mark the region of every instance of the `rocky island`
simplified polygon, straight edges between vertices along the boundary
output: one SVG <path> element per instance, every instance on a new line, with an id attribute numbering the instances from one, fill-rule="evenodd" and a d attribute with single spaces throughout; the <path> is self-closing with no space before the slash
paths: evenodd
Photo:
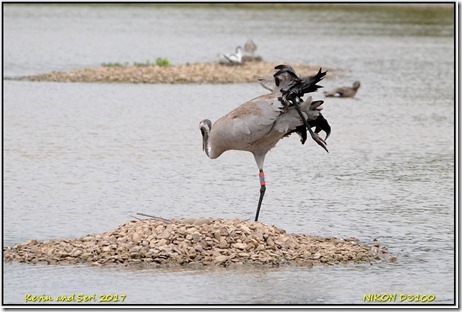
<path id="1" fill-rule="evenodd" d="M 48 73 L 20 77 L 19 80 L 65 82 L 88 82 L 93 83 L 97 82 L 116 83 L 160 83 L 169 84 L 192 83 L 209 83 L 213 84 L 238 83 L 252 83 L 256 82 L 258 77 L 272 76 L 274 67 L 284 62 L 251 61 L 238 65 L 231 66 L 219 64 L 218 62 L 190 63 L 175 65 L 160 66 L 148 63 L 144 64 L 127 65 L 119 64 L 108 64 L 98 67 L 92 67 L 75 69 L 67 71 L 55 71 Z M 327 77 L 331 77 L 340 71 L 337 69 L 331 69 L 317 65 L 297 64 L 290 63 L 298 73 L 304 76 L 313 75 L 321 68 L 328 71 Z"/>
<path id="2" fill-rule="evenodd" d="M 154 219 L 134 220 L 119 226 L 114 230 L 98 234 L 93 234 L 78 238 L 56 239 L 42 241 L 30 240 L 3 249 L 5 262 L 61 264 L 73 264 L 139 266 L 159 267 L 184 266 L 200 267 L 209 266 L 229 267 L 246 265 L 255 266 L 271 266 L 294 265 L 305 266 L 357 263 L 371 263 L 381 261 L 397 261 L 386 248 L 375 242 L 369 245 L 352 238 L 346 239 L 299 234 L 290 234 L 275 226 L 252 221 L 198 218 L 189 218 L 178 220 Z"/>

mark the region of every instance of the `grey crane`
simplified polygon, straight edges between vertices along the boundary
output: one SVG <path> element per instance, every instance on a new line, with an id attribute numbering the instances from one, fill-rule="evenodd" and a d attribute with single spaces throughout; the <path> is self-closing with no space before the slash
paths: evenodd
<path id="1" fill-rule="evenodd" d="M 275 90 L 268 94 L 262 95 L 244 103 L 217 120 L 214 124 L 208 119 L 202 120 L 199 125 L 203 140 L 202 146 L 207 156 L 212 159 L 216 159 L 224 152 L 230 150 L 238 150 L 251 152 L 254 156 L 257 165 L 259 169 L 260 193 L 255 220 L 258 221 L 259 214 L 266 188 L 265 177 L 263 169 L 266 154 L 277 144 L 279 140 L 295 132 L 300 135 L 302 144 L 307 140 L 307 129 L 314 140 L 327 151 L 325 139 L 330 135 L 331 129 L 327 121 L 321 114 L 323 100 L 312 101 L 311 95 L 304 100 L 302 98 L 305 93 L 313 92 L 322 87 L 316 84 L 325 77 L 326 72 L 319 71 L 316 75 L 302 78 L 298 77 L 292 67 L 288 65 L 279 65 L 274 68 L 278 70 L 274 75 Z M 326 136 L 323 140 L 319 135 L 320 131 L 326 131 Z M 310 128 L 315 127 L 315 132 Z"/>
<path id="2" fill-rule="evenodd" d="M 257 49 L 257 45 L 255 43 L 252 39 L 248 39 L 245 44 L 244 47 L 244 52 L 245 52 L 249 54 L 253 57 L 255 52 Z"/>
<path id="3" fill-rule="evenodd" d="M 324 92 L 325 96 L 328 97 L 354 97 L 358 90 L 360 86 L 360 82 L 359 81 L 355 81 L 352 87 L 340 87 L 330 91 Z"/>

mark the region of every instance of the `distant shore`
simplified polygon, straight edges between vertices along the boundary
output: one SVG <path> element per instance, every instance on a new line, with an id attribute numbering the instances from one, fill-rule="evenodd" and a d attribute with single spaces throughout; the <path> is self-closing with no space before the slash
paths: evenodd
<path id="1" fill-rule="evenodd" d="M 55 71 L 48 73 L 26 76 L 18 78 L 19 80 L 38 81 L 69 82 L 92 82 L 121 83 L 163 83 L 167 84 L 206 83 L 218 84 L 233 83 L 245 83 L 256 82 L 259 76 L 263 77 L 270 76 L 274 73 L 274 67 L 282 63 L 289 64 L 294 67 L 298 74 L 304 76 L 313 75 L 321 68 L 328 71 L 327 78 L 331 77 L 340 72 L 340 69 L 333 69 L 318 65 L 298 64 L 282 62 L 255 61 L 233 66 L 223 65 L 217 62 L 189 63 L 177 65 L 162 66 L 154 65 L 128 65 L 106 66 L 82 68 L 66 71 Z"/>

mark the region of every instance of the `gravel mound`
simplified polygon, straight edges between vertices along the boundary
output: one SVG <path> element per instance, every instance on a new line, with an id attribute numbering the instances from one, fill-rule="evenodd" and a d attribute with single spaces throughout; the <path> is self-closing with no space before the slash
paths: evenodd
<path id="1" fill-rule="evenodd" d="M 354 238 L 342 239 L 330 237 L 326 238 L 301 234 L 289 234 L 279 228 L 252 221 L 194 218 L 178 220 L 152 219 L 131 221 L 118 227 L 114 230 L 73 239 L 56 239 L 43 241 L 31 240 L 9 247 L 3 247 L 5 261 L 33 263 L 64 264 L 116 265 L 134 265 L 167 266 L 178 265 L 219 266 L 226 267 L 238 265 L 259 265 L 276 266 L 292 264 L 304 266 L 385 261 L 395 262 L 396 258 L 390 255 L 386 248 L 377 243 L 370 246 L 360 242 Z"/>

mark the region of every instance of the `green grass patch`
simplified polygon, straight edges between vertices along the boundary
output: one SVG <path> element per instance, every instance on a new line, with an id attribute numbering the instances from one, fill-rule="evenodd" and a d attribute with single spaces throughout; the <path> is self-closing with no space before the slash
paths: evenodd
<path id="1" fill-rule="evenodd" d="M 170 66 L 170 62 L 167 58 L 163 57 L 159 57 L 153 62 L 154 61 L 147 60 L 144 62 L 135 62 L 131 65 L 127 62 L 123 63 L 115 62 L 102 63 L 101 66 L 103 67 L 114 68 L 132 66 L 142 67 L 149 66 L 158 66 L 165 67 Z"/>
<path id="2" fill-rule="evenodd" d="M 124 64 L 115 62 L 117 63 L 109 62 L 111 63 L 102 63 L 101 66 L 104 67 L 114 68 L 115 67 L 123 67 L 128 66 L 128 63 L 124 63 Z"/>

